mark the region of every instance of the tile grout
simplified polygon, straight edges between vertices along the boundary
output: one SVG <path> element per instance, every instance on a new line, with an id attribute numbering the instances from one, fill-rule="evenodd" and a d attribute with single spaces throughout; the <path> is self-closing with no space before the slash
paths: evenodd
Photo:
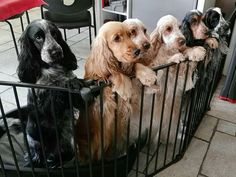
<path id="1" fill-rule="evenodd" d="M 217 122 L 213 130 L 211 137 L 210 136 L 210 141 L 209 141 L 207 149 L 205 154 L 202 160 L 202 162 L 198 172 L 198 176 L 201 172 L 203 167 L 203 165 L 207 155 L 210 148 L 211 143 L 213 138 L 215 134 L 219 123 L 219 119 L 217 119 Z"/>

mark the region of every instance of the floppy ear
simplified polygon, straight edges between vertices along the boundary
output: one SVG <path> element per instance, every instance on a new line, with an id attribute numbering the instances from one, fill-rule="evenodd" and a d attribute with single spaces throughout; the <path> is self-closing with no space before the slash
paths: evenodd
<path id="1" fill-rule="evenodd" d="M 21 82 L 32 83 L 36 83 L 38 77 L 40 77 L 41 73 L 40 64 L 41 58 L 40 53 L 37 49 L 33 43 L 30 39 L 28 35 L 28 29 L 30 28 L 27 28 L 22 35 L 19 40 L 20 44 L 20 48 L 21 50 L 18 58 L 19 64 L 17 69 L 17 73 L 19 78 Z"/>
<path id="2" fill-rule="evenodd" d="M 108 46 L 106 39 L 102 36 L 97 36 L 92 45 L 92 49 L 91 50 L 90 55 L 87 60 L 85 66 L 85 78 L 89 78 L 93 79 L 104 78 L 109 77 L 110 73 L 117 68 L 116 63 L 118 63 L 113 61 L 117 59 L 115 59 L 114 56 Z"/>
<path id="3" fill-rule="evenodd" d="M 151 45 L 152 45 L 154 50 L 158 50 L 158 48 L 160 45 L 158 44 L 161 44 L 163 42 L 161 33 L 159 28 L 157 26 L 154 31 L 151 33 L 150 37 Z"/>
<path id="4" fill-rule="evenodd" d="M 70 48 L 67 43 L 66 43 L 62 37 L 62 35 L 60 31 L 59 30 L 56 25 L 52 24 L 52 26 L 56 29 L 57 41 L 58 43 L 61 47 L 62 48 L 64 57 L 61 64 L 68 70 L 76 70 L 77 68 L 77 60 L 75 56 L 72 52 Z"/>
<path id="5" fill-rule="evenodd" d="M 185 18 L 182 22 L 181 26 L 181 30 L 186 39 L 186 44 L 187 46 L 191 46 L 192 45 L 194 40 L 193 38 L 193 34 L 190 28 L 190 24 L 189 23 Z"/>

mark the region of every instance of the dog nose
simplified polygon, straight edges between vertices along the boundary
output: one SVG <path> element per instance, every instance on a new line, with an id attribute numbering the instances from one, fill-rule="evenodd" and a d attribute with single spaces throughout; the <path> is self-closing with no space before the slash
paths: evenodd
<path id="1" fill-rule="evenodd" d="M 182 38 L 180 39 L 179 39 L 178 43 L 180 43 L 178 44 L 182 46 L 185 45 L 186 41 L 186 40 Z"/>
<path id="2" fill-rule="evenodd" d="M 51 50 L 50 54 L 52 58 L 56 59 L 64 57 L 63 56 L 62 52 L 63 51 L 54 49 L 52 50 Z"/>
<path id="3" fill-rule="evenodd" d="M 140 53 L 140 49 L 135 48 L 133 51 L 134 56 L 138 56 Z"/>
<path id="4" fill-rule="evenodd" d="M 149 42 L 145 42 L 143 45 L 143 48 L 147 50 L 148 49 L 150 48 L 150 43 Z"/>

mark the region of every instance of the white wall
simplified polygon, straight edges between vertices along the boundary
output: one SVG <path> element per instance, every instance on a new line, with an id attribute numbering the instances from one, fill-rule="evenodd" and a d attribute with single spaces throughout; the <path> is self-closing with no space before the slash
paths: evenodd
<path id="1" fill-rule="evenodd" d="M 201 12 L 205 12 L 208 8 L 213 7 L 215 6 L 216 0 L 198 0 L 198 2 L 197 9 L 201 11 Z"/>

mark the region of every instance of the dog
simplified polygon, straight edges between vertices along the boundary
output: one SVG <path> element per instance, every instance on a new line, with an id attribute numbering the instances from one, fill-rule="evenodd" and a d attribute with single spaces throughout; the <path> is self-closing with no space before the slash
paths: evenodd
<path id="1" fill-rule="evenodd" d="M 209 28 L 211 37 L 215 37 L 219 42 L 219 47 L 220 51 L 224 54 L 227 54 L 229 49 L 228 46 L 227 42 L 227 38 L 230 34 L 231 32 L 229 23 L 225 20 L 223 16 L 220 8 L 216 7 L 212 8 L 210 8 L 205 12 L 203 20 L 206 26 Z"/>
<path id="2" fill-rule="evenodd" d="M 46 165 L 52 168 L 60 165 L 59 162 L 59 158 L 58 145 L 61 152 L 62 161 L 67 161 L 72 159 L 74 155 L 73 126 L 73 120 L 70 114 L 70 102 L 68 92 L 64 92 L 59 90 L 52 90 L 40 88 L 35 88 L 35 91 L 29 89 L 28 98 L 28 102 L 27 106 L 30 111 L 29 112 L 26 124 L 26 132 L 31 154 L 26 157 L 26 166 L 30 165 L 30 157 L 35 167 L 42 167 Z M 78 89 L 89 85 L 82 80 L 77 78 L 72 72 L 77 68 L 77 61 L 75 56 L 72 52 L 69 47 L 63 39 L 60 31 L 55 25 L 45 20 L 36 20 L 29 24 L 20 38 L 20 45 L 21 51 L 18 59 L 19 63 L 17 72 L 20 80 L 22 82 L 37 84 L 48 86 L 69 87 Z M 72 100 L 74 108 L 75 119 L 79 118 L 78 117 L 79 110 L 84 108 L 83 101 L 79 94 L 72 95 Z M 57 136 L 56 131 L 57 129 L 59 142 L 57 144 Z M 57 123 L 53 121 L 55 117 Z M 41 147 L 42 145 L 44 149 L 44 153 Z M 43 158 L 45 152 L 46 159 Z M 40 128 L 41 132 L 38 131 Z"/>
<path id="3" fill-rule="evenodd" d="M 96 99 L 89 109 L 89 125 L 91 144 L 90 148 L 93 161 L 99 161 L 103 150 L 106 159 L 114 158 L 114 149 L 116 149 L 116 155 L 121 155 L 125 153 L 126 145 L 125 141 L 127 134 L 127 129 L 128 123 L 127 123 L 132 112 L 130 102 L 132 94 L 132 85 L 131 76 L 140 77 L 145 77 L 139 80 L 140 82 L 148 86 L 154 85 L 156 78 L 155 74 L 148 77 L 144 75 L 142 70 L 145 66 L 139 64 L 140 56 L 150 47 L 147 43 L 143 46 L 138 46 L 133 43 L 131 39 L 132 34 L 125 24 L 120 22 L 107 22 L 100 28 L 99 32 L 92 45 L 91 53 L 87 59 L 85 66 L 85 79 L 95 79 L 99 81 L 108 81 L 112 85 L 104 87 L 103 92 L 102 103 L 100 102 L 101 97 Z M 79 152 L 78 152 L 80 161 L 85 163 L 88 162 L 88 149 L 89 149 L 87 141 L 88 136 L 88 132 L 85 131 L 76 133 L 78 142 Z M 82 122 L 80 118 L 80 122 L 77 126 L 78 130 L 85 126 L 86 122 Z M 101 113 L 102 111 L 103 122 L 103 126 L 100 121 Z M 103 138 L 101 134 L 103 128 Z M 103 108 L 101 110 L 101 103 Z M 117 130 L 115 133 L 115 126 Z M 102 139 L 103 141 L 103 148 L 102 145 Z M 116 138 L 116 143 L 114 142 Z"/>

